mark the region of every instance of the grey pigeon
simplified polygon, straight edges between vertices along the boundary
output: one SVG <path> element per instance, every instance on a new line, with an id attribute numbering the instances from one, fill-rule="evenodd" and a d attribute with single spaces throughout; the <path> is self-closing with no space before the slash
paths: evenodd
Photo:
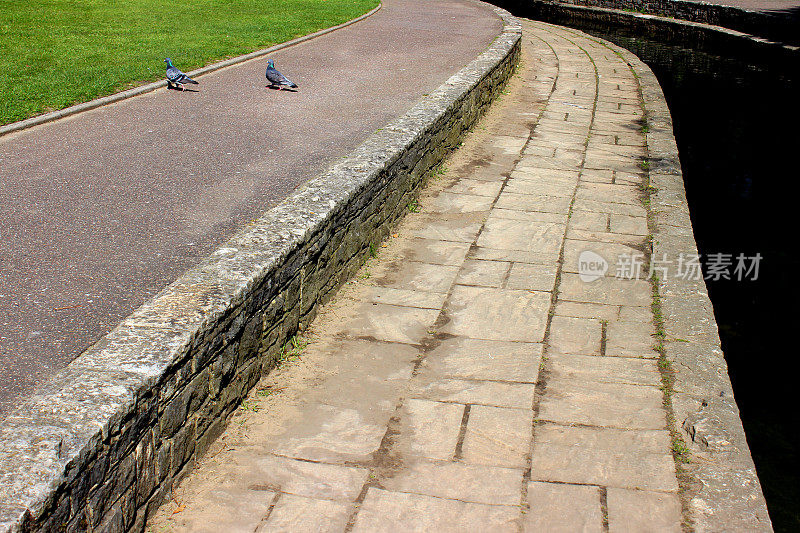
<path id="1" fill-rule="evenodd" d="M 269 59 L 266 71 L 266 77 L 270 84 L 270 88 L 282 89 L 282 87 L 297 88 L 298 86 L 287 78 L 277 70 L 275 69 L 273 60 Z"/>
<path id="2" fill-rule="evenodd" d="M 181 90 L 185 90 L 183 86 L 186 83 L 197 84 L 199 83 L 189 77 L 173 65 L 170 58 L 167 58 L 163 61 L 167 62 L 166 75 L 168 83 L 168 87 L 180 88 Z"/>

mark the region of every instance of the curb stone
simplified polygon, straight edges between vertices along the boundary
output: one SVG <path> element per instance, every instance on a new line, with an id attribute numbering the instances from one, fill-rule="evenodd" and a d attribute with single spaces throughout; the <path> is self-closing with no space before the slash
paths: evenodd
<path id="1" fill-rule="evenodd" d="M 372 243 L 379 242 L 402 215 L 426 176 L 459 141 L 510 78 L 520 54 L 521 26 L 507 11 L 495 8 L 505 28 L 487 50 L 402 116 L 368 138 L 362 145 L 265 214 L 135 312 L 53 378 L 0 423 L 0 531 L 142 531 L 148 514 L 170 495 L 172 486 L 188 473 L 225 426 L 225 422 L 260 376 L 271 368 L 286 342 L 313 319 L 317 309 L 360 267 Z"/>

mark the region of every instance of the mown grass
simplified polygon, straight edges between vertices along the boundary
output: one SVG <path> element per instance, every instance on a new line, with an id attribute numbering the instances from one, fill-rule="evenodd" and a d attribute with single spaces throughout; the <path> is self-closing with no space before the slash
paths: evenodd
<path id="1" fill-rule="evenodd" d="M 164 58 L 169 56 L 180 70 L 188 71 L 217 60 L 237 56 L 347 21 L 377 6 L 376 0 L 0 0 L 0 125 L 109 94 L 164 77 Z"/>

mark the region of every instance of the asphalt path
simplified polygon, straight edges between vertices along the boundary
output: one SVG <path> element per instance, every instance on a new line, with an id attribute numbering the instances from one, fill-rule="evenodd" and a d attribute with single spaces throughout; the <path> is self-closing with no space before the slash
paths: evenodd
<path id="1" fill-rule="evenodd" d="M 0 138 L 0 418 L 39 383 L 72 360 L 135 309 L 208 254 L 236 231 L 362 142 L 370 134 L 405 111 L 483 51 L 503 27 L 490 6 L 470 0 L 384 0 L 384 7 L 366 20 L 272 54 L 277 68 L 300 85 L 297 92 L 267 90 L 264 76 L 267 56 L 200 77 L 196 93 L 164 89 Z"/>

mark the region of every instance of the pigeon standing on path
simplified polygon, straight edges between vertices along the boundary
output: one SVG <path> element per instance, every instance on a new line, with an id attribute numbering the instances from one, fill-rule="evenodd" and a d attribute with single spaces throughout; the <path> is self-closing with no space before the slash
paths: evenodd
<path id="1" fill-rule="evenodd" d="M 269 59 L 266 71 L 266 77 L 270 84 L 269 88 L 276 88 L 280 90 L 284 87 L 297 88 L 298 86 L 287 78 L 277 70 L 275 69 L 273 60 Z"/>
<path id="2" fill-rule="evenodd" d="M 169 88 L 180 88 L 181 90 L 185 90 L 183 86 L 186 83 L 197 84 L 199 83 L 189 77 L 173 65 L 170 58 L 163 60 L 167 63 L 166 74 Z"/>

